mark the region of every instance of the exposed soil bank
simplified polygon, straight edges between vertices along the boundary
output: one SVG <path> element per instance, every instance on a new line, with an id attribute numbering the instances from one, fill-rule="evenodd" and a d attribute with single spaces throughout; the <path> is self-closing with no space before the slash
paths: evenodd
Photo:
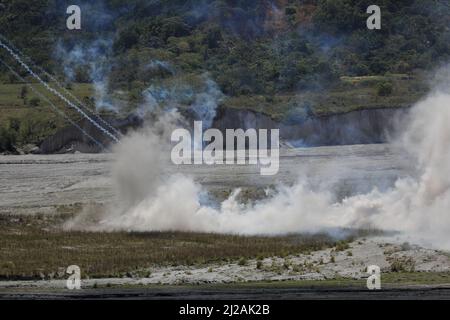
<path id="1" fill-rule="evenodd" d="M 260 129 L 269 129 L 280 128 L 280 139 L 293 142 L 297 146 L 320 146 L 360 144 L 381 143 L 386 142 L 388 137 L 400 126 L 409 109 L 402 108 L 392 109 L 371 109 L 354 111 L 346 113 L 319 117 L 310 116 L 295 122 L 278 122 L 263 114 L 247 110 L 242 110 L 227 108 L 220 111 L 213 124 L 214 127 L 224 131 L 231 128 L 238 128 L 247 129 L 251 128 Z"/>
<path id="2" fill-rule="evenodd" d="M 55 134 L 45 139 L 39 146 L 39 153 L 47 154 L 56 153 L 66 153 L 78 151 L 85 153 L 97 153 L 102 151 L 98 145 L 94 143 L 76 127 L 71 125 L 66 127 Z M 110 124 L 120 132 L 125 133 L 128 129 L 138 127 L 142 125 L 142 121 L 139 117 L 133 116 L 128 116 L 127 118 L 121 119 L 105 118 Z M 84 118 L 78 124 L 83 130 L 99 142 L 106 147 L 110 145 L 111 139 L 104 134 L 90 122 Z"/>
<path id="3" fill-rule="evenodd" d="M 323 146 L 380 143 L 386 142 L 389 135 L 393 134 L 407 114 L 408 108 L 359 110 L 346 113 L 319 117 L 310 116 L 303 119 L 298 119 L 294 122 L 279 122 L 266 115 L 249 110 L 241 110 L 230 108 L 221 108 L 218 112 L 212 126 L 225 133 L 225 129 L 235 129 L 240 128 L 245 130 L 250 128 L 259 129 L 280 129 L 280 139 L 291 143 L 295 146 Z M 93 143 L 74 126 L 70 126 L 61 130 L 54 135 L 44 140 L 40 146 L 40 154 L 61 153 L 78 151 L 88 153 L 101 151 L 99 147 Z M 108 119 L 118 130 L 125 132 L 129 129 L 141 126 L 143 121 L 135 116 L 130 116 L 125 119 L 119 120 Z M 106 146 L 110 145 L 110 140 L 88 121 L 84 120 L 79 123 L 85 131 Z"/>

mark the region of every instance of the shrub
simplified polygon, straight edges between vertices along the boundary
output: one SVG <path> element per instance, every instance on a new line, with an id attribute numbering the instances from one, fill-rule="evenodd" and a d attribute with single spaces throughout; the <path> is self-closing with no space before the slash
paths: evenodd
<path id="1" fill-rule="evenodd" d="M 338 241 L 335 248 L 336 251 L 343 251 L 349 249 L 349 245 L 348 242 L 344 241 Z"/>
<path id="2" fill-rule="evenodd" d="M 377 88 L 377 92 L 379 96 L 386 96 L 391 95 L 393 91 L 393 87 L 392 83 L 388 82 L 382 82 L 378 84 Z"/>
<path id="3" fill-rule="evenodd" d="M 415 265 L 414 260 L 410 257 L 408 258 L 395 258 L 391 263 L 391 267 L 390 265 L 391 272 L 413 272 L 415 269 Z"/>
<path id="4" fill-rule="evenodd" d="M 301 272 L 302 270 L 300 266 L 296 265 L 294 267 L 293 265 L 292 271 L 295 272 Z"/>
<path id="5" fill-rule="evenodd" d="M 0 127 L 0 152 L 7 151 L 13 151 L 14 149 L 14 145 L 16 142 L 16 136 L 14 131 L 13 133 L 13 130 Z"/>
<path id="6" fill-rule="evenodd" d="M 20 94 L 20 98 L 22 99 L 26 99 L 26 98 L 28 91 L 28 87 L 26 86 L 22 86 L 21 89 Z"/>
<path id="7" fill-rule="evenodd" d="M 30 99 L 29 104 L 30 106 L 35 107 L 39 106 L 40 104 L 40 99 L 36 97 L 34 97 Z"/>
<path id="8" fill-rule="evenodd" d="M 239 266 L 243 266 L 247 265 L 247 259 L 243 257 L 239 259 L 238 264 Z"/>
<path id="9" fill-rule="evenodd" d="M 75 69 L 75 82 L 82 83 L 89 83 L 91 80 L 90 71 L 88 67 L 86 66 L 80 66 Z"/>
<path id="10" fill-rule="evenodd" d="M 292 15 L 296 14 L 296 7 L 290 6 L 292 7 L 286 7 L 285 10 L 285 14 L 288 15 Z"/>

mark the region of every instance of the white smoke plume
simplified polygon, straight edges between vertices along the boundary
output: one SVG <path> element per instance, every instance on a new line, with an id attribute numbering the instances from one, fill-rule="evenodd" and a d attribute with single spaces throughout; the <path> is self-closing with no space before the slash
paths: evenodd
<path id="1" fill-rule="evenodd" d="M 143 93 L 144 101 L 139 107 L 136 112 L 139 116 L 144 117 L 150 113 L 160 112 L 165 109 L 174 110 L 181 110 L 183 109 L 191 111 L 195 118 L 203 122 L 205 129 L 210 128 L 216 115 L 217 109 L 224 97 L 217 84 L 205 73 L 198 79 L 200 84 L 198 89 L 180 77 L 169 84 L 153 84 L 146 89 Z M 169 64 L 159 61 L 152 61 L 150 67 L 162 67 L 174 74 Z"/>
<path id="2" fill-rule="evenodd" d="M 110 54 L 113 42 L 110 38 L 100 39 L 82 44 L 77 44 L 71 48 L 67 47 L 61 41 L 56 45 L 55 56 L 61 61 L 65 76 L 69 80 L 73 82 L 82 81 L 87 81 L 92 82 L 94 90 L 95 106 L 96 110 L 99 111 L 104 109 L 117 112 L 119 111 L 119 107 L 116 102 L 112 101 L 108 92 L 108 88 L 109 74 L 111 70 L 111 66 L 107 59 Z M 77 79 L 77 69 L 83 69 L 88 79 Z"/>
<path id="3" fill-rule="evenodd" d="M 247 234 L 281 234 L 285 233 L 325 231 L 330 228 L 373 228 L 399 231 L 410 240 L 440 248 L 450 249 L 450 93 L 437 91 L 411 109 L 407 125 L 402 135 L 393 142 L 402 146 L 415 158 L 417 169 L 413 176 L 397 180 L 392 188 L 382 191 L 376 189 L 366 194 L 351 196 L 337 202 L 332 190 L 318 191 L 311 188 L 307 180 L 301 178 L 296 185 L 279 187 L 274 196 L 250 205 L 241 204 L 236 199 L 239 189 L 217 208 L 202 204 L 202 187 L 189 177 L 180 175 L 165 176 L 164 163 L 160 157 L 169 153 L 164 147 L 165 135 L 157 135 L 154 130 L 134 134 L 123 141 L 116 151 L 118 158 L 114 168 L 114 176 L 118 194 L 118 204 L 105 215 L 94 228 L 102 230 L 133 230 L 137 231 L 170 230 Z M 165 122 L 164 127 L 174 123 L 176 116 Z"/>

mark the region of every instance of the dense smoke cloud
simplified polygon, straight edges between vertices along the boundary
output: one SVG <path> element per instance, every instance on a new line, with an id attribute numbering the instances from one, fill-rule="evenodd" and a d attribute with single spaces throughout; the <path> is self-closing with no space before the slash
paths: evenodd
<path id="1" fill-rule="evenodd" d="M 394 143 L 400 145 L 416 159 L 416 173 L 411 177 L 399 179 L 390 189 L 382 191 L 375 189 L 366 194 L 354 195 L 337 202 L 332 189 L 318 191 L 312 188 L 307 179 L 300 179 L 296 185 L 279 187 L 276 193 L 267 199 L 251 204 L 241 204 L 236 199 L 239 189 L 217 207 L 202 205 L 203 188 L 189 177 L 178 175 L 164 176 L 164 161 L 160 162 L 159 157 L 168 152 L 162 150 L 167 137 L 154 134 L 154 130 L 136 133 L 125 140 L 116 151 L 118 159 L 114 169 L 114 176 L 119 198 L 119 206 L 115 205 L 93 228 L 103 230 L 177 230 L 245 234 L 280 234 L 294 232 L 312 232 L 344 227 L 361 228 L 375 228 L 399 231 L 411 240 L 442 248 L 450 248 L 450 217 L 449 213 L 450 203 L 450 129 L 448 125 L 450 121 L 450 94 L 441 90 L 435 92 L 414 107 L 409 115 L 408 124 L 403 133 Z M 165 122 L 165 126 L 170 126 L 178 116 L 174 116 Z"/>

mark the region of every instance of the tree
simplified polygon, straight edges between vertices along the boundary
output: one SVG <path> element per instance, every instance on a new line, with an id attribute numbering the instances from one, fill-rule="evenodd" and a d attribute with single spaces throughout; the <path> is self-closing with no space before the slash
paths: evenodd
<path id="1" fill-rule="evenodd" d="M 393 86 L 391 82 L 389 82 L 385 81 L 378 84 L 377 88 L 377 92 L 379 96 L 387 96 L 393 93 Z"/>
<path id="2" fill-rule="evenodd" d="M 40 104 L 40 99 L 36 97 L 34 97 L 30 99 L 29 104 L 30 106 L 35 107 L 39 106 Z"/>
<path id="3" fill-rule="evenodd" d="M 15 139 L 15 135 L 13 131 L 11 130 L 6 129 L 8 128 L 0 127 L 0 152 L 9 151 L 13 151 L 14 149 Z"/>
<path id="4" fill-rule="evenodd" d="M 28 92 L 28 87 L 24 85 L 24 86 L 21 87 L 20 96 L 21 99 L 24 100 L 26 99 Z"/>

